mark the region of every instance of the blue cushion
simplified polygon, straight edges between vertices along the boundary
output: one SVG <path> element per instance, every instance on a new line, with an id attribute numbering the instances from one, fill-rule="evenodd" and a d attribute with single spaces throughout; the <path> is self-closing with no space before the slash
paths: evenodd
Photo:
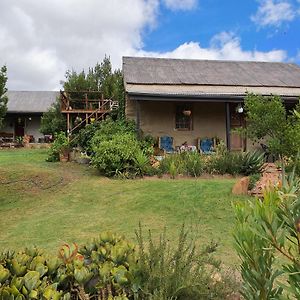
<path id="1" fill-rule="evenodd" d="M 173 138 L 169 136 L 164 136 L 160 138 L 160 148 L 168 152 L 170 152 L 174 151 L 173 146 Z"/>
<path id="2" fill-rule="evenodd" d="M 212 152 L 213 148 L 213 139 L 212 139 L 206 138 L 208 139 L 204 139 L 200 140 L 200 148 L 203 153 L 208 153 Z"/>

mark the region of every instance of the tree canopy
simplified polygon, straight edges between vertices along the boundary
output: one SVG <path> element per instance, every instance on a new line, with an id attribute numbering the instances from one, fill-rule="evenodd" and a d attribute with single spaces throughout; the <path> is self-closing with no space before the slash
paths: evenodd
<path id="1" fill-rule="evenodd" d="M 254 141 L 259 141 L 268 145 L 270 152 L 276 155 L 287 156 L 295 156 L 300 149 L 300 120 L 293 111 L 288 111 L 285 107 L 283 100 L 278 96 L 263 97 L 262 95 L 248 94 L 245 100 L 245 109 L 247 126 L 246 133 L 249 138 Z M 298 104 L 295 108 L 295 112 L 300 112 L 300 105 Z"/>
<path id="2" fill-rule="evenodd" d="M 41 119 L 41 123 L 40 132 L 44 134 L 50 134 L 54 136 L 56 134 L 62 131 L 66 131 L 66 120 L 64 116 L 62 115 L 60 105 L 60 101 L 57 97 L 56 101 L 49 109 L 46 113 L 44 113 Z"/>
<path id="3" fill-rule="evenodd" d="M 125 95 L 122 72 L 118 69 L 113 71 L 110 59 L 106 55 L 101 63 L 97 63 L 95 67 L 89 68 L 87 74 L 84 70 L 79 73 L 73 70 L 68 70 L 65 75 L 66 79 L 62 84 L 65 91 L 70 92 L 77 92 L 81 95 L 81 92 L 100 92 L 95 94 L 98 98 L 101 92 L 106 99 L 111 99 L 119 102 L 119 108 L 117 112 L 117 117 L 120 119 L 124 119 L 125 111 Z M 66 131 L 66 122 L 65 118 L 61 113 L 59 99 L 47 112 L 43 114 L 40 131 L 44 134 L 51 134 L 53 135 L 61 131 Z"/>
<path id="4" fill-rule="evenodd" d="M 84 91 L 99 92 L 103 93 L 104 98 L 108 99 L 112 99 L 119 102 L 118 118 L 124 118 L 125 95 L 122 72 L 118 69 L 112 71 L 112 65 L 109 57 L 105 56 L 102 62 L 95 65 L 95 67 L 89 68 L 87 72 L 83 71 L 79 73 L 73 70 L 68 70 L 66 73 L 66 80 L 63 85 L 65 91 L 74 92 L 80 92 Z"/>
<path id="5" fill-rule="evenodd" d="M 6 66 L 3 66 L 0 70 L 0 128 L 3 127 L 3 121 L 7 110 L 7 106 L 8 98 L 6 94 L 7 90 L 6 86 L 7 80 L 7 70 Z"/>

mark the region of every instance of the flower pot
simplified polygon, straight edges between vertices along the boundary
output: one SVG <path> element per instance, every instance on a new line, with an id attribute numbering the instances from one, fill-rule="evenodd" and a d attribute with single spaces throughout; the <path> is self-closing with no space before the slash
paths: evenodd
<path id="1" fill-rule="evenodd" d="M 59 156 L 60 162 L 68 162 L 69 160 L 69 153 L 60 153 Z"/>

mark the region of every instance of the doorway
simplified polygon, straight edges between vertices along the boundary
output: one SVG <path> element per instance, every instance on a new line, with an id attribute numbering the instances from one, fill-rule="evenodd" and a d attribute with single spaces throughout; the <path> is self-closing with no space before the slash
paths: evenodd
<path id="1" fill-rule="evenodd" d="M 15 137 L 19 137 L 19 136 L 23 137 L 25 133 L 25 118 L 23 117 L 17 117 L 15 121 Z"/>
<path id="2" fill-rule="evenodd" d="M 245 128 L 245 124 L 246 125 L 244 112 L 239 112 L 238 110 L 238 106 L 235 104 L 231 104 L 230 107 L 230 130 L 231 146 L 231 150 L 236 151 L 246 151 L 246 149 L 247 139 L 239 134 L 233 131 L 239 128 Z"/>

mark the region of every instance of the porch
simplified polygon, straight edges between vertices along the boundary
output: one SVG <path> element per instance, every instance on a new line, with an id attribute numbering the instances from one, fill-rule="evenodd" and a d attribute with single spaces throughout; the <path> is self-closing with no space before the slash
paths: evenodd
<path id="1" fill-rule="evenodd" d="M 244 114 L 241 108 L 242 102 L 231 102 L 181 101 L 172 99 L 172 101 L 153 101 L 143 100 L 127 101 L 126 112 L 127 117 L 135 120 L 137 124 L 137 129 L 141 131 L 146 135 L 149 134 L 155 137 L 169 136 L 173 138 L 173 143 L 174 149 L 184 144 L 198 147 L 199 143 L 199 139 L 208 138 L 212 138 L 223 141 L 229 150 L 244 151 L 254 146 L 235 132 L 234 134 L 234 129 L 245 126 Z"/>

